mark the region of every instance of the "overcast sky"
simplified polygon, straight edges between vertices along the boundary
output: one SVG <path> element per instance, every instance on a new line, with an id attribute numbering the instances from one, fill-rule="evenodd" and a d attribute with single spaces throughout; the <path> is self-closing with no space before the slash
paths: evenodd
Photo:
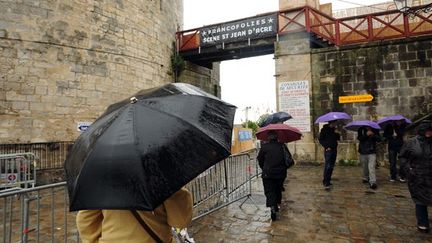
<path id="1" fill-rule="evenodd" d="M 236 114 L 235 123 L 242 123 L 245 119 L 245 107 L 251 107 L 248 113 L 248 120 L 257 120 L 260 115 L 267 112 L 274 112 L 276 108 L 275 66 L 272 54 L 263 56 L 221 62 L 221 74 L 220 79 L 222 99 L 235 105 L 238 107 Z M 248 17 L 267 12 L 278 11 L 279 0 L 184 0 L 184 28 L 185 30 L 212 24 Z M 333 2 L 333 10 L 348 8 L 359 7 L 388 1 L 384 0 L 365 0 L 361 1 L 355 0 L 321 0 L 321 3 Z"/>

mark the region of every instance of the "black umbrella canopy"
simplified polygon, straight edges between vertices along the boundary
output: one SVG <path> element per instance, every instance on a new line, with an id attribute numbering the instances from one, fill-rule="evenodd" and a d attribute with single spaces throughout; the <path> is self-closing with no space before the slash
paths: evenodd
<path id="1" fill-rule="evenodd" d="M 208 168 L 230 155 L 232 130 L 235 111 L 235 107 L 191 85 L 179 83 L 173 83 L 158 88 L 140 91 L 131 98 L 112 105 L 76 140 L 65 162 L 65 166 L 71 211 L 87 209 L 124 209 L 153 210 L 172 194 Z"/>

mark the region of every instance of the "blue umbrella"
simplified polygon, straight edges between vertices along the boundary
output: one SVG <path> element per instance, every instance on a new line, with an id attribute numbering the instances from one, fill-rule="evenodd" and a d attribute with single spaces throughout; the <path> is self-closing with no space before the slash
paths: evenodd
<path id="1" fill-rule="evenodd" d="M 367 120 L 362 120 L 358 121 L 354 121 L 349 123 L 345 126 L 345 129 L 353 131 L 358 131 L 359 128 L 364 126 L 371 127 L 371 128 L 379 130 L 380 128 L 380 126 L 375 122 Z"/>
<path id="2" fill-rule="evenodd" d="M 338 120 L 351 120 L 352 118 L 351 116 L 346 113 L 342 112 L 329 112 L 317 118 L 317 119 L 315 122 L 315 124 L 322 122 L 328 122 Z"/>
<path id="3" fill-rule="evenodd" d="M 289 114 L 285 112 L 277 112 L 268 116 L 262 123 L 258 124 L 260 127 L 264 127 L 270 124 L 272 124 L 281 123 L 290 119 L 292 119 L 292 116 Z"/>
<path id="4" fill-rule="evenodd" d="M 411 124 L 412 123 L 411 120 L 408 119 L 401 115 L 391 115 L 393 116 L 388 116 L 383 118 L 379 120 L 378 121 L 379 126 L 383 128 L 388 124 L 394 121 L 402 120 L 403 121 L 407 124 Z"/>

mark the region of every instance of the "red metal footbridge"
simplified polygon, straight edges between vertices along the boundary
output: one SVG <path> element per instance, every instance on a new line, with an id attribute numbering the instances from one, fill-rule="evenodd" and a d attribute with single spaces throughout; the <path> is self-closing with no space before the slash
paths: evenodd
<path id="1" fill-rule="evenodd" d="M 285 35 L 290 33 L 303 32 L 311 34 L 311 47 L 340 46 L 408 38 L 426 35 L 432 35 L 432 13 L 416 12 L 414 16 L 410 17 L 396 10 L 393 10 L 343 18 L 335 18 L 319 10 L 308 6 L 263 14 L 251 17 L 178 32 L 176 33 L 177 45 L 177 51 L 187 60 L 206 66 L 215 61 L 220 61 L 258 55 L 274 53 L 274 42 Z M 422 5 L 415 8 L 422 8 Z"/>

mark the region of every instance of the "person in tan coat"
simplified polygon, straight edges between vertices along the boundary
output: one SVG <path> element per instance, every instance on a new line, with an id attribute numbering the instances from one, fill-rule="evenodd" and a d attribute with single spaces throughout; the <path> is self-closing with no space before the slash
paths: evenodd
<path id="1" fill-rule="evenodd" d="M 83 210 L 78 212 L 76 220 L 82 243 L 131 242 L 136 243 L 140 242 L 151 243 L 156 242 L 142 226 L 134 216 L 130 210 Z M 192 219 L 192 209 L 193 203 L 191 194 L 187 189 L 183 188 L 175 193 L 162 204 L 153 211 L 137 211 L 139 215 L 160 239 L 164 242 L 175 242 L 172 236 L 171 227 L 178 228 L 184 228 L 188 227 Z"/>

